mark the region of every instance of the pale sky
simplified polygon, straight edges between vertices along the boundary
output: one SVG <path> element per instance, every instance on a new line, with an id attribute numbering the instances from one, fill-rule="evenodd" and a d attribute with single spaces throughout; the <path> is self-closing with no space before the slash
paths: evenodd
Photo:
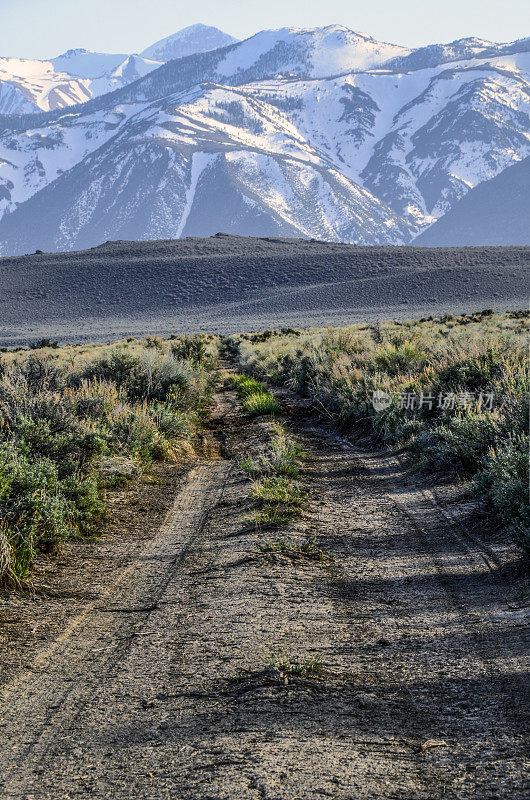
<path id="1" fill-rule="evenodd" d="M 91 50 L 120 53 L 139 52 L 156 41 L 188 25 L 199 22 L 216 26 L 239 38 L 245 38 L 262 29 L 285 27 L 317 27 L 338 23 L 383 41 L 412 46 L 449 41 L 471 35 L 498 42 L 509 41 L 530 36 L 530 2 L 526 0 L 389 0 L 252 0 L 200 0 L 181 2 L 177 0 L 16 0 L 0 0 L 0 55 L 33 58 L 51 58 L 70 48 L 81 47 Z"/>

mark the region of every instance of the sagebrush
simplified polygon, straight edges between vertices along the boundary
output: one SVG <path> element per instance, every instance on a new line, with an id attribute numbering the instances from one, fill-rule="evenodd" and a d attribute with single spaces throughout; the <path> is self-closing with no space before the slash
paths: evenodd
<path id="1" fill-rule="evenodd" d="M 528 354 L 528 313 L 519 311 L 498 315 L 489 310 L 479 313 L 441 318 L 290 332 L 267 332 L 266 338 L 258 335 L 233 337 L 232 346 L 237 347 L 242 371 L 257 378 L 285 386 L 311 399 L 320 412 L 330 417 L 337 426 L 369 430 L 385 443 L 405 449 L 420 462 L 437 470 L 458 472 L 472 481 L 474 490 L 512 534 L 524 553 L 530 553 L 530 511 L 528 497 L 529 401 Z M 389 407 L 376 411 L 373 402 L 374 392 L 383 392 L 391 398 Z"/>
<path id="2" fill-rule="evenodd" d="M 114 480 L 139 472 L 156 459 L 172 457 L 179 442 L 192 439 L 203 416 L 207 411 L 215 381 L 217 343 L 213 337 L 187 337 L 167 343 L 161 339 L 133 340 L 108 346 L 33 349 L 29 351 L 4 354 L 0 361 L 0 581 L 20 579 L 27 573 L 37 550 L 48 549 L 74 534 L 92 532 L 104 511 L 101 490 L 112 474 Z"/>

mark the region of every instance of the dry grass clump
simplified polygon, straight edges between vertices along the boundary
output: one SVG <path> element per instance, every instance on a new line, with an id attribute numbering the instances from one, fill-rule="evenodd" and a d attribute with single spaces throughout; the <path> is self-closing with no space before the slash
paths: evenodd
<path id="1" fill-rule="evenodd" d="M 299 444 L 295 442 L 285 427 L 274 421 L 271 425 L 269 440 L 265 449 L 256 455 L 249 455 L 240 462 L 240 467 L 254 480 L 249 495 L 256 501 L 258 506 L 253 515 L 254 522 L 258 525 L 279 525 L 287 522 L 301 514 L 303 504 L 307 496 L 297 481 L 301 464 L 305 455 Z"/>
<path id="2" fill-rule="evenodd" d="M 380 440 L 406 449 L 419 461 L 444 470 L 456 470 L 473 479 L 475 491 L 499 517 L 525 552 L 530 552 L 530 513 L 528 499 L 528 312 L 494 313 L 489 310 L 475 314 L 357 326 L 338 329 L 316 329 L 264 338 L 234 338 L 244 372 L 286 386 L 312 399 L 316 407 L 341 427 L 357 426 L 372 431 Z M 376 391 L 388 394 L 392 402 L 383 410 L 375 410 L 372 399 Z"/>
<path id="3" fill-rule="evenodd" d="M 304 455 L 302 448 L 290 436 L 286 429 L 276 421 L 272 425 L 272 434 L 270 444 L 265 452 L 256 457 L 249 455 L 240 462 L 240 467 L 252 477 L 279 476 L 294 478 L 298 477 L 300 465 Z"/>
<path id="4" fill-rule="evenodd" d="M 50 549 L 59 541 L 75 534 L 93 531 L 104 510 L 100 490 L 113 474 L 115 482 L 137 473 L 155 459 L 171 457 L 179 441 L 192 439 L 208 406 L 214 386 L 215 340 L 201 337 L 196 344 L 187 336 L 184 340 L 169 341 L 149 339 L 142 342 L 134 340 L 107 346 L 51 348 L 6 354 L 0 357 L 0 580 L 20 579 L 27 573 L 37 550 Z M 108 469 L 113 460 L 124 469 Z"/>

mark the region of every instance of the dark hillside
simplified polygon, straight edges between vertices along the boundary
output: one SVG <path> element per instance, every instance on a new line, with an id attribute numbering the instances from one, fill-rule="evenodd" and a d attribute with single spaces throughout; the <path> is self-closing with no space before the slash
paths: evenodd
<path id="1" fill-rule="evenodd" d="M 64 341 L 109 338 L 128 334 L 200 330 L 235 332 L 241 330 L 288 325 L 339 324 L 354 320 L 413 316 L 450 311 L 466 311 L 492 307 L 500 310 L 526 305 L 530 247 L 433 249 L 414 247 L 364 247 L 315 241 L 237 237 L 219 235 L 204 239 L 193 238 L 151 242 L 113 242 L 85 251 L 0 259 L 0 343 L 4 345 L 30 341 L 41 336 L 55 336 Z"/>

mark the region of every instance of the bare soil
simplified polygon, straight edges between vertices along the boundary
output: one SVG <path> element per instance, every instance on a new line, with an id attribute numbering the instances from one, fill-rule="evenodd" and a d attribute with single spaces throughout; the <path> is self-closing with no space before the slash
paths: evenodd
<path id="1" fill-rule="evenodd" d="M 286 399 L 289 423 L 308 453 L 301 479 L 309 497 L 301 518 L 273 532 L 248 524 L 250 479 L 237 467 L 240 455 L 261 445 L 267 434 L 267 424 L 244 417 L 232 392 L 219 394 L 204 457 L 186 467 L 162 466 L 131 493 L 115 493 L 112 517 L 98 540 L 74 542 L 54 559 L 40 562 L 33 576 L 34 594 L 11 594 L 0 605 L 3 666 L 0 714 L 0 796 L 7 798 L 132 798 L 186 800 L 309 800 L 487 798 L 522 800 L 530 795 L 530 773 L 527 760 L 527 609 L 510 602 L 513 552 L 501 540 L 485 544 L 458 503 L 443 503 L 424 476 L 411 476 L 398 458 L 327 432 L 301 405 Z M 280 536 L 296 545 L 292 551 L 263 552 L 263 544 Z M 326 555 L 320 562 L 300 553 L 309 536 Z M 287 662 L 310 665 L 303 674 L 284 667 Z"/>

